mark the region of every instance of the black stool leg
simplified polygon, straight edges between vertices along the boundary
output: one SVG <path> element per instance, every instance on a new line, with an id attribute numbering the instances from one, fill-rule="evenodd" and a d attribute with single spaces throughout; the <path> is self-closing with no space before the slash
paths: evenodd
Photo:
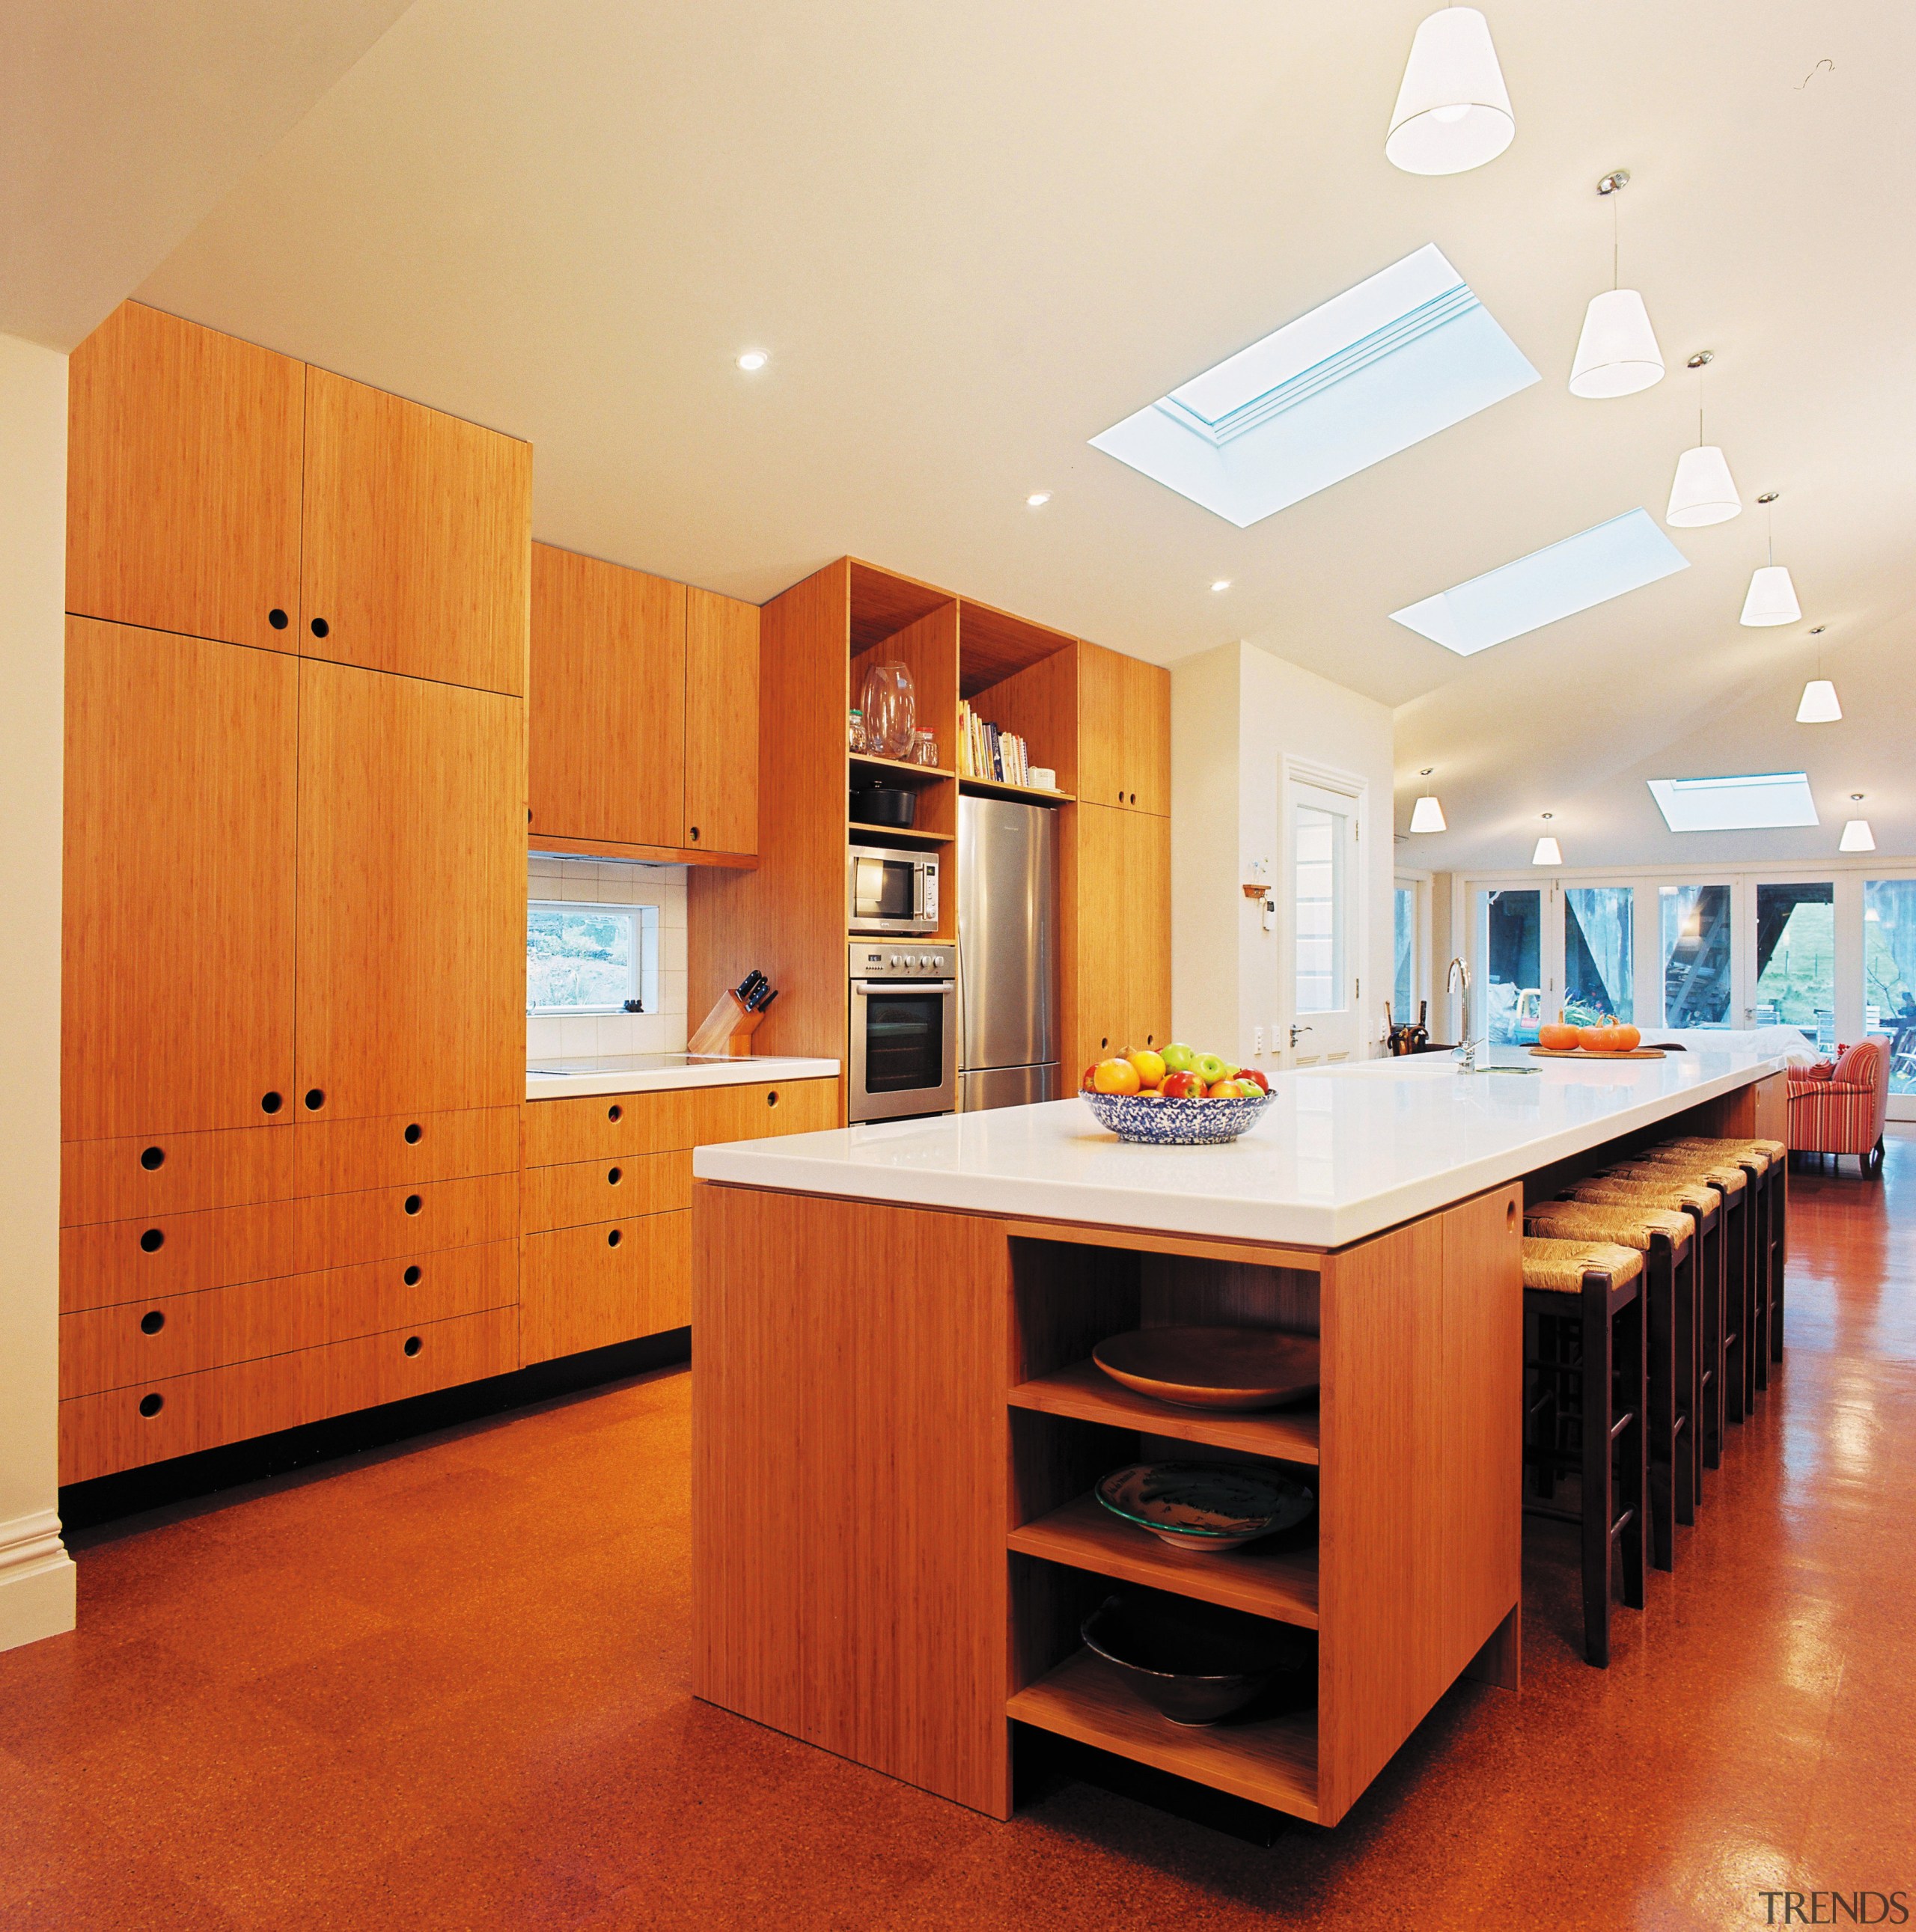
<path id="1" fill-rule="evenodd" d="M 1622 1395 L 1611 1402 L 1615 1412 L 1611 1427 L 1619 1448 L 1617 1501 L 1620 1506 L 1616 1522 L 1623 1599 L 1628 1606 L 1641 1610 L 1645 1600 L 1645 1521 L 1647 1513 L 1648 1440 L 1645 1425 L 1647 1328 L 1646 1300 L 1639 1282 L 1622 1290 L 1614 1319 L 1614 1367 Z"/>
<path id="2" fill-rule="evenodd" d="M 1770 1191 L 1767 1177 L 1758 1164 L 1743 1163 L 1746 1180 L 1746 1214 L 1750 1231 L 1752 1322 L 1751 1354 L 1755 1390 L 1767 1392 L 1770 1358 L 1770 1260 L 1771 1232 Z"/>
<path id="3" fill-rule="evenodd" d="M 1679 1455 L 1673 1250 L 1666 1239 L 1653 1238 L 1642 1276 L 1647 1309 L 1647 1400 L 1650 1561 L 1656 1568 L 1666 1571 L 1673 1568 L 1674 1526 Z"/>
<path id="4" fill-rule="evenodd" d="M 1771 1177 L 1773 1192 L 1772 1219 L 1773 1239 L 1772 1256 L 1771 1302 L 1770 1341 L 1772 1360 L 1782 1360 L 1784 1340 L 1785 1286 L 1787 1253 L 1788 1159 L 1773 1166 Z"/>
<path id="5" fill-rule="evenodd" d="M 1692 1250 L 1698 1284 L 1698 1307 L 1703 1326 L 1701 1381 L 1704 1418 L 1701 1435 L 1704 1465 L 1712 1470 L 1719 1467 L 1726 1424 L 1727 1383 L 1727 1352 L 1720 1234 L 1720 1213 L 1713 1208 L 1707 1214 L 1693 1210 Z"/>
<path id="6" fill-rule="evenodd" d="M 1672 1378 L 1676 1394 L 1672 1453 L 1674 1463 L 1673 1513 L 1677 1524 L 1693 1526 L 1701 1486 L 1701 1408 L 1697 1241 L 1693 1233 L 1679 1256 L 1674 1244 L 1665 1244 L 1671 1286 Z"/>
<path id="7" fill-rule="evenodd" d="M 1581 1292 L 1583 1376 L 1581 1480 L 1581 1563 L 1587 1660 L 1596 1667 L 1608 1666 L 1614 1508 L 1611 1397 L 1613 1383 L 1612 1335 L 1608 1277 L 1586 1275 Z"/>

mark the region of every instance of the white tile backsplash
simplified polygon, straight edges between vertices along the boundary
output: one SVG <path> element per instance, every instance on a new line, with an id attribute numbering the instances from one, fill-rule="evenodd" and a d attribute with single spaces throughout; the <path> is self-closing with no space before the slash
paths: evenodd
<path id="1" fill-rule="evenodd" d="M 640 1015 L 527 1018 L 527 1042 L 529 1059 L 684 1051 L 687 1040 L 686 868 L 533 854 L 528 860 L 528 899 L 555 900 L 562 903 L 654 904 L 659 907 L 659 1012 Z"/>

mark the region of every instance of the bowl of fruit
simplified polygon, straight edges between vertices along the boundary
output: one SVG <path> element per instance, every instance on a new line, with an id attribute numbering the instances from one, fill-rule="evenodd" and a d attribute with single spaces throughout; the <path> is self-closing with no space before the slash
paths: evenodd
<path id="1" fill-rule="evenodd" d="M 1126 1141 L 1158 1145 L 1214 1144 L 1235 1140 L 1254 1125 L 1272 1100 L 1264 1075 L 1177 1042 L 1162 1050 L 1133 1049 L 1096 1063 L 1085 1071 L 1080 1093 L 1102 1125 Z"/>

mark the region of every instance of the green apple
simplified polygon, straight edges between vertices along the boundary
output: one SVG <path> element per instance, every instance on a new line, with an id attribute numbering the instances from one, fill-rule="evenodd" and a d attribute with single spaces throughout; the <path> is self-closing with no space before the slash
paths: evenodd
<path id="1" fill-rule="evenodd" d="M 1227 1077 L 1226 1064 L 1220 1057 L 1212 1053 L 1197 1056 L 1192 1070 L 1198 1073 L 1206 1083 L 1207 1088 Z"/>
<path id="2" fill-rule="evenodd" d="M 1188 1045 L 1173 1042 L 1164 1048 L 1161 1056 L 1168 1072 L 1190 1072 L 1195 1070 L 1200 1057 Z"/>
<path id="3" fill-rule="evenodd" d="M 1239 1065 L 1227 1061 L 1224 1062 L 1224 1078 L 1235 1079 L 1242 1070 Z"/>

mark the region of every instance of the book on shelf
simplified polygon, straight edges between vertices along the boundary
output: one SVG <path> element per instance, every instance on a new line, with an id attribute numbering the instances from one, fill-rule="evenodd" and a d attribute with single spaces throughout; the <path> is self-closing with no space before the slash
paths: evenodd
<path id="1" fill-rule="evenodd" d="M 1023 787 L 1029 784 L 1030 763 L 1028 744 L 1020 736 L 1002 730 L 996 724 L 980 717 L 966 700 L 960 700 L 958 740 L 960 776 Z"/>

